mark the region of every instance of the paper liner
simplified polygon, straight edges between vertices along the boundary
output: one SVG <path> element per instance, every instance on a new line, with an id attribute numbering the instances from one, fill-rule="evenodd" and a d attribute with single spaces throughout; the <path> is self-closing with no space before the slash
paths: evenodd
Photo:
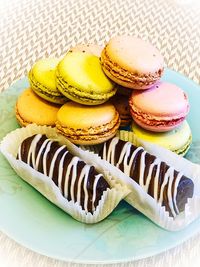
<path id="1" fill-rule="evenodd" d="M 128 203 L 138 210 L 154 222 L 163 228 L 172 231 L 176 231 L 180 230 L 184 228 L 193 221 L 200 215 L 200 166 L 191 162 L 164 148 L 157 145 L 145 142 L 136 137 L 132 132 L 124 131 L 118 131 L 117 135 L 121 140 L 128 141 L 132 143 L 137 146 L 143 146 L 146 151 L 158 157 L 169 165 L 173 167 L 177 170 L 181 172 L 186 176 L 190 178 L 194 183 L 194 195 L 192 199 L 188 199 L 188 201 L 185 207 L 185 211 L 181 213 L 174 218 L 169 216 L 169 213 L 164 209 L 166 208 L 162 206 L 153 198 L 137 183 L 117 168 L 106 161 L 102 160 L 103 164 L 113 175 L 118 183 L 124 184 L 130 189 L 131 193 L 126 196 L 125 199 Z M 82 149 L 90 150 L 91 154 L 99 152 L 100 148 L 96 146 L 82 146 Z"/>
<path id="2" fill-rule="evenodd" d="M 101 163 L 101 160 L 97 156 L 82 150 L 62 136 L 57 134 L 55 128 L 44 126 L 39 126 L 32 124 L 24 128 L 18 129 L 8 134 L 2 141 L 0 147 L 1 152 L 7 159 L 12 167 L 20 177 L 30 184 L 49 200 L 56 205 L 69 214 L 74 218 L 79 221 L 87 223 L 95 223 L 100 221 L 107 217 L 124 197 L 130 192 L 125 185 L 116 182 L 116 181 L 110 173 Z M 89 212 L 84 211 L 80 205 L 72 201 L 68 201 L 61 193 L 58 187 L 54 183 L 53 181 L 43 174 L 35 170 L 27 164 L 21 161 L 16 159 L 18 149 L 23 140 L 30 136 L 38 133 L 42 134 L 46 134 L 48 138 L 54 139 L 60 142 L 61 145 L 65 144 L 70 152 L 74 155 L 79 157 L 88 164 L 95 166 L 96 170 L 101 173 L 110 185 L 112 189 L 107 189 L 103 194 L 96 209 L 93 214 Z"/>
<path id="3" fill-rule="evenodd" d="M 171 151 L 164 148 L 158 145 L 147 142 L 140 139 L 135 136 L 132 132 L 124 131 L 118 131 L 117 135 L 121 140 L 130 142 L 137 146 L 142 146 L 149 153 L 154 155 L 159 158 L 173 168 L 178 171 L 182 173 L 193 181 L 194 185 L 194 193 L 193 198 L 189 199 L 185 207 L 185 211 L 181 213 L 174 218 L 169 216 L 169 213 L 158 203 L 140 187 L 139 191 L 135 193 L 135 186 L 132 181 L 132 189 L 129 185 L 129 189 L 133 191 L 125 198 L 126 201 L 144 214 L 157 224 L 166 229 L 174 231 L 179 230 L 184 228 L 193 221 L 200 215 L 200 166 L 197 164 L 195 164 Z"/>

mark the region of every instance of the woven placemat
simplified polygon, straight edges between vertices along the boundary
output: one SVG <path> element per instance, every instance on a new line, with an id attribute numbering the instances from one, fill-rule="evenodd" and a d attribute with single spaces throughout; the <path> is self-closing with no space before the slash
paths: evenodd
<path id="1" fill-rule="evenodd" d="M 15 0 L 5 1 L 1 0 L 0 16 L 1 20 L 0 29 L 0 60 L 1 64 L 0 73 L 0 90 L 6 89 L 12 82 L 22 76 L 26 75 L 32 64 L 39 58 L 51 56 L 63 56 L 70 47 L 78 43 L 95 43 L 104 44 L 111 36 L 121 34 L 127 34 L 139 36 L 150 41 L 160 49 L 165 59 L 166 65 L 171 68 L 181 72 L 195 81 L 200 82 L 200 6 L 196 5 L 192 6 L 182 4 L 183 0 L 176 1 L 170 0 L 79 0 L 33 0 Z"/>

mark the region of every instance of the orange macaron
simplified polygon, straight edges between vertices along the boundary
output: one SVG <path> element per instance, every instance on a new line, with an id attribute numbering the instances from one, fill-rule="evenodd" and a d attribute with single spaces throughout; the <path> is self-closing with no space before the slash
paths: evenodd
<path id="1" fill-rule="evenodd" d="M 102 143 L 113 137 L 116 133 L 120 125 L 120 119 L 119 114 L 115 108 L 111 103 L 107 102 L 103 104 L 94 106 L 90 106 L 84 105 L 70 101 L 63 105 L 58 112 L 56 125 L 58 132 L 68 138 L 72 142 L 76 144 L 85 145 L 92 145 Z"/>
<path id="2" fill-rule="evenodd" d="M 60 107 L 60 105 L 58 105 L 48 102 L 44 100 L 38 96 L 29 88 L 25 90 L 24 90 L 20 96 L 18 98 L 15 108 L 16 118 L 20 125 L 23 126 L 27 126 L 28 124 L 35 123 L 39 125 L 55 126 L 55 124 L 57 113 Z"/>

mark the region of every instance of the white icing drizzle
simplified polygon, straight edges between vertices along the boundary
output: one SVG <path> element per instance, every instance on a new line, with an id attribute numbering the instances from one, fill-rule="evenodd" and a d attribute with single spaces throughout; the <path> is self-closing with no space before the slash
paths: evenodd
<path id="1" fill-rule="evenodd" d="M 63 173 L 64 161 L 66 154 L 67 156 L 68 151 L 66 151 L 63 155 L 59 163 L 58 172 L 58 186 L 62 194 L 63 194 L 62 185 Z"/>
<path id="2" fill-rule="evenodd" d="M 105 144 L 103 150 L 103 159 L 107 160 L 112 164 L 119 168 L 123 162 L 123 171 L 126 175 L 130 176 L 132 166 L 134 159 L 138 156 L 138 152 L 142 150 L 140 156 L 139 184 L 143 187 L 146 192 L 148 192 L 151 182 L 153 182 L 154 188 L 153 192 L 153 196 L 162 206 L 164 195 L 164 190 L 167 185 L 167 192 L 168 204 L 172 214 L 175 217 L 177 213 L 179 213 L 177 206 L 176 200 L 177 190 L 178 185 L 183 175 L 180 172 L 175 179 L 174 170 L 175 169 L 170 166 L 164 175 L 162 183 L 160 186 L 160 194 L 158 199 L 159 177 L 161 165 L 161 160 L 157 158 L 152 162 L 148 168 L 148 172 L 145 183 L 144 179 L 144 175 L 146 167 L 145 162 L 146 151 L 141 147 L 136 148 L 132 154 L 130 159 L 128 163 L 128 159 L 130 156 L 132 143 L 128 142 L 124 143 L 121 151 L 120 152 L 120 156 L 117 162 L 115 162 L 116 154 L 116 147 L 119 141 L 119 137 L 115 137 L 110 141 L 109 145 Z M 155 166 L 156 172 L 155 177 L 152 177 L 152 173 Z M 172 190 L 173 180 L 176 179 L 175 181 L 174 190 Z"/>
<path id="3" fill-rule="evenodd" d="M 39 164 L 40 159 L 41 155 L 42 152 L 49 141 L 47 138 L 43 143 L 42 146 L 41 146 L 36 159 L 35 164 L 36 170 L 38 170 Z"/>
<path id="4" fill-rule="evenodd" d="M 181 172 L 179 173 L 177 174 L 179 175 L 177 175 L 174 187 L 173 201 L 174 203 L 175 209 L 177 212 L 178 213 L 179 213 L 179 209 L 178 209 L 176 200 L 177 192 L 178 185 L 183 175 Z"/>
<path id="5" fill-rule="evenodd" d="M 144 178 L 145 164 L 145 159 L 146 151 L 143 151 L 141 154 L 140 163 L 140 168 L 139 179 L 139 183 L 143 188 L 144 186 Z"/>
<path id="6" fill-rule="evenodd" d="M 144 187 L 147 192 L 152 178 L 152 174 L 154 166 L 159 164 L 161 162 L 157 159 L 150 165 L 149 170 L 149 172 L 147 176 L 145 185 L 144 186 Z M 156 181 L 155 180 L 157 179 L 157 184 L 158 184 L 159 168 L 157 168 L 156 173 L 154 180 L 154 185 Z M 158 187 L 157 185 L 156 192 L 157 190 L 156 196 L 156 200 L 157 198 L 158 191 Z M 155 186 L 154 188 L 154 193 L 155 191 Z M 157 177 L 156 176 L 157 174 Z"/>
<path id="7" fill-rule="evenodd" d="M 77 201 L 80 205 L 81 201 L 81 184 L 84 178 L 86 177 L 88 179 L 90 168 L 90 166 L 89 165 L 85 165 L 83 168 L 79 177 L 78 185 L 77 190 Z"/>
<path id="8" fill-rule="evenodd" d="M 50 140 L 49 139 L 48 145 L 47 143 L 46 149 L 43 156 L 43 171 L 44 175 L 48 176 L 47 171 L 47 155 L 50 150 L 51 146 L 51 144 L 54 142 Z"/>
<path id="9" fill-rule="evenodd" d="M 93 190 L 92 205 L 92 211 L 96 210 L 95 209 L 95 208 L 94 204 L 96 199 L 97 185 L 99 180 L 101 176 L 101 174 L 97 174 L 99 175 L 95 175 L 95 179 L 93 185 Z"/>
<path id="10" fill-rule="evenodd" d="M 30 159 L 32 159 L 32 164 L 34 169 L 35 167 L 35 157 L 33 159 L 33 155 L 35 156 L 35 150 L 37 142 L 40 140 L 41 136 L 40 134 L 39 134 L 35 136 L 32 141 L 30 145 L 30 146 L 27 158 L 27 162 L 30 166 L 31 161 L 30 163 Z"/>
<path id="11" fill-rule="evenodd" d="M 74 203 L 76 201 L 81 206 L 81 192 L 83 187 L 84 195 L 84 203 L 83 207 L 85 211 L 88 211 L 89 192 L 87 186 L 89 178 L 89 174 L 91 166 L 86 164 L 82 168 L 80 174 L 78 178 L 77 192 L 77 196 L 74 195 L 74 187 L 76 182 L 77 176 L 77 165 L 80 160 L 78 157 L 74 156 L 68 164 L 65 176 L 63 177 L 64 166 L 65 158 L 69 152 L 65 151 L 62 156 L 59 162 L 58 169 L 58 187 L 63 195 L 68 199 L 68 192 L 70 192 L 71 199 Z M 47 166 L 47 155 L 51 148 L 51 146 L 54 141 L 49 139 L 45 139 L 41 145 L 41 146 L 36 157 L 36 150 L 37 144 L 43 136 L 41 134 L 37 134 L 32 140 L 29 149 L 27 157 L 27 163 L 30 165 L 32 159 L 32 164 L 34 169 L 38 170 L 41 157 L 42 153 L 43 153 L 42 163 L 43 167 L 43 173 L 51 179 L 53 178 L 54 166 L 57 159 L 59 155 L 66 146 L 64 145 L 59 147 L 55 152 L 51 160 L 48 173 Z M 97 185 L 99 180 L 102 176 L 101 174 L 95 175 L 93 184 L 92 207 L 92 211 L 96 210 L 94 205 L 97 195 L 96 196 L 97 189 Z M 18 150 L 18 156 L 19 160 L 22 160 L 21 155 L 21 145 Z M 70 189 L 69 186 L 69 179 L 71 173 L 71 178 Z M 62 190 L 63 179 L 64 181 L 64 190 Z"/>
<path id="12" fill-rule="evenodd" d="M 74 164 L 73 162 L 72 175 L 70 188 L 70 192 L 72 201 L 76 202 L 75 201 L 74 192 L 74 186 L 77 176 L 77 166 L 79 159 L 78 157 L 74 157 L 72 161 L 74 160 L 75 162 Z"/>
<path id="13" fill-rule="evenodd" d="M 60 147 L 55 153 L 51 161 L 51 162 L 48 175 L 51 180 L 53 177 L 54 166 L 56 161 L 59 154 L 65 147 L 64 145 Z"/>
<path id="14" fill-rule="evenodd" d="M 157 159 L 155 160 L 158 162 L 153 162 L 156 164 L 152 164 L 154 168 L 155 165 L 157 165 L 156 174 L 154 178 L 154 197 L 157 202 L 158 200 L 158 188 L 159 180 L 159 176 L 161 161 Z M 147 186 L 146 189 L 147 190 L 148 190 Z M 150 185 L 150 180 L 149 183 Z"/>

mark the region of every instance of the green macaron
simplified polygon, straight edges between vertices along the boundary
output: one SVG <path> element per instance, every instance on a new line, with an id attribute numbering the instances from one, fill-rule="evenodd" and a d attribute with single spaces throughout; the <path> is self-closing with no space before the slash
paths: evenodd
<path id="1" fill-rule="evenodd" d="M 67 102 L 67 98 L 63 95 L 61 93 L 57 88 L 56 83 L 56 76 L 55 74 L 56 68 L 59 62 L 59 60 L 55 58 L 47 58 L 39 60 L 35 63 L 29 72 L 28 76 L 30 84 L 31 87 L 34 92 L 42 98 L 48 101 L 59 104 L 63 104 L 63 103 Z"/>
<path id="2" fill-rule="evenodd" d="M 140 139 L 144 141 L 147 141 L 164 147 L 178 154 L 179 155 L 183 156 L 186 154 L 190 147 L 192 140 L 192 135 L 190 127 L 186 120 L 183 123 L 173 130 L 166 132 L 152 132 L 144 129 L 137 125 L 136 123 L 132 122 L 132 124 L 131 128 L 134 134 Z"/>
<path id="3" fill-rule="evenodd" d="M 70 99 L 76 102 L 87 105 L 97 105 L 105 102 L 116 93 L 116 89 L 115 85 L 104 73 L 101 67 L 100 59 L 96 56 L 88 53 L 80 52 L 68 52 L 61 62 L 58 64 L 56 73 L 57 79 L 57 86 L 61 93 Z"/>

